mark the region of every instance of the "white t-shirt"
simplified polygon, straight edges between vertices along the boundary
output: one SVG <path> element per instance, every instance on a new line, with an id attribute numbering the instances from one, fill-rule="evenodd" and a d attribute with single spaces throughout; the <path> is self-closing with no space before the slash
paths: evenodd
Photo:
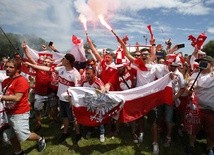
<path id="1" fill-rule="evenodd" d="M 81 78 L 80 74 L 77 70 L 76 68 L 71 69 L 73 70 L 67 71 L 64 66 L 60 66 L 62 67 L 56 67 L 55 69 L 58 73 L 58 85 L 59 83 L 58 88 L 57 95 L 61 101 L 69 102 L 61 95 L 66 92 L 69 87 L 72 87 L 79 86 L 79 83 Z"/>
<path id="2" fill-rule="evenodd" d="M 195 84 L 194 92 L 195 92 L 197 100 L 198 100 L 199 106 L 202 109 L 208 109 L 214 111 L 214 72 L 210 72 L 212 73 L 204 74 L 200 74 Z M 190 80 L 192 84 L 198 73 L 193 73 Z"/>
<path id="3" fill-rule="evenodd" d="M 143 71 L 138 68 L 138 67 L 136 68 L 137 72 L 137 83 L 136 85 L 137 87 L 142 86 L 151 82 L 155 81 L 155 80 L 160 78 L 164 76 L 167 72 L 165 66 L 166 65 L 160 64 L 145 64 L 148 70 L 149 71 Z"/>
<path id="4" fill-rule="evenodd" d="M 186 86 L 186 82 L 184 78 L 182 73 L 178 70 L 178 67 L 174 72 L 175 75 L 172 81 L 172 85 L 174 92 L 174 94 L 177 94 L 181 88 L 185 88 Z"/>
<path id="5" fill-rule="evenodd" d="M 2 93 L 2 83 L 4 80 L 5 79 L 9 76 L 6 75 L 6 71 L 4 70 L 0 70 L 0 93 Z"/>

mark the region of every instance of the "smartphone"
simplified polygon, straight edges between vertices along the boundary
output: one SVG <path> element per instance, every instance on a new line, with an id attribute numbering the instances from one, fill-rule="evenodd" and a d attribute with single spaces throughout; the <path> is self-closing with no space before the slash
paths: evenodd
<path id="1" fill-rule="evenodd" d="M 48 46 L 52 46 L 54 44 L 52 43 L 54 42 L 50 41 Z"/>
<path id="2" fill-rule="evenodd" d="M 178 44 L 177 47 L 178 49 L 186 47 L 185 46 L 185 44 Z"/>
<path id="3" fill-rule="evenodd" d="M 208 65 L 208 62 L 206 61 L 201 60 L 199 63 L 199 68 L 202 69 L 207 69 Z"/>

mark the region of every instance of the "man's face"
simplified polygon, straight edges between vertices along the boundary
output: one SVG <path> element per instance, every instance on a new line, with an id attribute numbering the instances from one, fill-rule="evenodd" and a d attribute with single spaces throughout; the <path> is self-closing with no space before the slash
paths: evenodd
<path id="1" fill-rule="evenodd" d="M 139 51 L 135 52 L 134 57 L 137 59 L 141 59 L 142 57 L 141 56 L 141 52 L 137 52 Z"/>
<path id="2" fill-rule="evenodd" d="M 5 66 L 6 74 L 6 75 L 10 77 L 14 77 L 14 75 L 18 72 L 13 63 L 11 62 L 7 62 Z"/>
<path id="3" fill-rule="evenodd" d="M 141 56 L 142 54 L 142 59 L 145 60 L 149 58 L 150 54 L 146 52 L 142 52 Z"/>
<path id="4" fill-rule="evenodd" d="M 21 56 L 18 54 L 17 54 L 13 57 L 17 60 L 21 60 Z"/>
<path id="5" fill-rule="evenodd" d="M 87 69 L 86 72 L 86 78 L 88 82 L 92 82 L 95 76 L 95 74 L 93 70 L 94 69 Z"/>
<path id="6" fill-rule="evenodd" d="M 105 60 L 107 64 L 109 64 L 113 61 L 113 57 L 109 54 L 106 54 L 105 56 Z"/>
<path id="7" fill-rule="evenodd" d="M 177 68 L 177 66 L 169 65 L 168 67 L 169 71 L 170 71 L 174 72 Z"/>
<path id="8" fill-rule="evenodd" d="M 43 64 L 44 66 L 48 66 L 48 68 L 51 64 L 52 63 L 50 59 L 44 59 Z"/>

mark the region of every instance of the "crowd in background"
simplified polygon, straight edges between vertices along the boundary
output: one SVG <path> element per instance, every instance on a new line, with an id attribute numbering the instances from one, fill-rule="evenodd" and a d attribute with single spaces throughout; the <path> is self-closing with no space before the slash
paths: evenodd
<path id="1" fill-rule="evenodd" d="M 214 86 L 213 69 L 214 59 L 210 56 L 208 56 L 196 46 L 191 55 L 183 55 L 178 46 L 170 47 L 173 45 L 169 39 L 166 43 L 166 56 L 161 57 L 157 55 L 165 48 L 161 44 L 156 45 L 155 39 L 151 38 L 149 46 L 141 49 L 137 47 L 135 53 L 130 53 L 126 46 L 126 40 L 117 36 L 117 40 L 120 45 L 116 53 L 104 50 L 103 53 L 99 53 L 89 37 L 86 38 L 90 48 L 89 52 L 91 59 L 79 59 L 70 53 L 66 53 L 62 58 L 60 63 L 55 64 L 53 59 L 47 56 L 39 61 L 35 60 L 29 51 L 27 43 L 23 42 L 22 46 L 26 62 L 17 54 L 12 58 L 3 57 L 0 68 L 6 72 L 0 72 L 2 86 L 0 98 L 4 106 L 1 114 L 2 118 L 1 129 L 1 133 L 6 141 L 9 140 L 14 149 L 15 154 L 25 154 L 21 148 L 20 141 L 33 140 L 38 142 L 38 151 L 44 150 L 46 146 L 45 138 L 37 134 L 42 127 L 42 118 L 44 114 L 44 110 L 50 120 L 61 124 L 63 129 L 60 137 L 58 141 L 61 143 L 70 135 L 69 124 L 72 122 L 75 130 L 75 139 L 74 144 L 77 145 L 83 135 L 81 132 L 82 125 L 77 122 L 72 111 L 72 106 L 69 99 L 62 98 L 62 94 L 70 87 L 88 87 L 97 89 L 102 93 L 107 93 L 110 91 L 122 91 L 142 86 L 161 78 L 169 72 L 172 81 L 173 95 L 173 105 L 169 105 L 163 104 L 152 109 L 147 115 L 147 120 L 144 116 L 129 123 L 133 140 L 133 143 L 142 143 L 144 138 L 145 121 L 151 124 L 152 142 L 154 154 L 159 154 L 158 134 L 163 122 L 166 124 L 165 129 L 166 133 L 164 141 L 164 147 L 170 147 L 172 140 L 172 131 L 175 126 L 178 133 L 181 137 L 186 132 L 189 137 L 189 143 L 185 149 L 185 154 L 193 154 L 194 150 L 197 133 L 203 128 L 207 135 L 207 154 L 212 155 L 214 144 L 214 122 L 213 118 L 214 114 Z M 105 142 L 106 128 L 107 125 L 111 126 L 113 136 L 117 136 L 122 130 L 119 121 L 112 119 L 112 121 L 99 127 L 100 142 Z M 30 75 L 22 73 L 22 65 L 30 67 L 34 70 L 34 74 Z M 34 118 L 34 129 L 31 133 L 29 126 L 29 118 Z M 83 126 L 87 130 L 86 137 L 89 138 L 94 128 Z M 48 46 L 54 52 L 58 52 L 53 43 Z M 3 122 L 5 115 L 7 121 Z M 22 120 L 20 125 L 17 120 Z"/>

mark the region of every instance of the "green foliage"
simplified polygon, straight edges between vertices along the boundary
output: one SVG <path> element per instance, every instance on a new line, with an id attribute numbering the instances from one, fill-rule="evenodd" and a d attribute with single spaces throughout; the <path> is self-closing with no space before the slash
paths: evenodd
<path id="1" fill-rule="evenodd" d="M 202 50 L 205 52 L 206 52 L 207 55 L 214 57 L 214 40 L 209 41 L 207 44 L 205 44 Z"/>

